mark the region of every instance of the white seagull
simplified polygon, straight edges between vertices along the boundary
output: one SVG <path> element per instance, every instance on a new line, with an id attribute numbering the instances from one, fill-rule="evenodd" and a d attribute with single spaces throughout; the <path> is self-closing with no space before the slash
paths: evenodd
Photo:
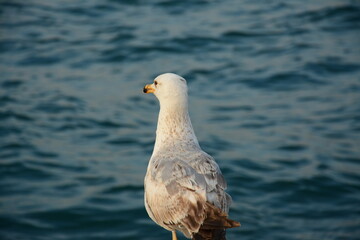
<path id="1" fill-rule="evenodd" d="M 225 240 L 225 228 L 240 227 L 240 223 L 229 219 L 227 215 L 232 198 L 225 192 L 226 182 L 215 160 L 201 149 L 193 129 L 188 112 L 188 97 L 186 80 L 181 76 L 171 73 L 165 73 L 155 78 L 153 84 L 146 85 L 143 90 L 144 93 L 154 93 L 160 103 L 160 109 L 157 126 L 155 146 L 149 162 L 144 182 L 145 192 L 145 207 L 151 219 L 159 225 L 172 232 L 172 239 L 177 240 L 176 230 L 180 231 L 188 238 L 196 240 Z"/>

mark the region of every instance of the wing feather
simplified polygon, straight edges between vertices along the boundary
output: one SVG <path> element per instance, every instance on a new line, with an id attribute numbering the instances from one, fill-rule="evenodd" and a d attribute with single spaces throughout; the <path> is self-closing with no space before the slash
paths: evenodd
<path id="1" fill-rule="evenodd" d="M 179 159 L 174 159 L 172 161 L 167 160 L 160 163 L 156 169 L 156 172 L 147 175 L 145 179 L 146 184 L 145 189 L 145 199 L 148 212 L 151 212 L 150 217 L 158 224 L 169 230 L 177 229 L 183 232 L 186 236 L 190 237 L 193 232 L 197 232 L 206 217 L 205 211 L 206 195 L 206 182 L 204 176 L 198 173 L 187 163 Z"/>
<path id="2" fill-rule="evenodd" d="M 187 237 L 191 237 L 193 232 L 198 232 L 207 217 L 208 206 L 209 202 L 227 214 L 231 200 L 230 196 L 225 193 L 226 183 L 219 167 L 216 163 L 213 158 L 204 152 L 197 151 L 180 157 L 174 156 L 161 157 L 159 156 L 151 158 L 153 166 L 149 168 L 145 180 L 145 204 L 151 218 L 157 223 L 166 229 L 172 231 L 175 229 L 182 231 Z"/>
<path id="3" fill-rule="evenodd" d="M 226 213 L 228 213 L 229 207 L 232 201 L 230 196 L 224 191 L 227 187 L 227 184 L 224 178 L 218 165 L 215 161 L 213 157 L 202 151 L 195 153 L 192 157 L 189 163 L 196 171 L 204 176 L 207 186 L 207 201 L 208 201 L 216 206 Z"/>

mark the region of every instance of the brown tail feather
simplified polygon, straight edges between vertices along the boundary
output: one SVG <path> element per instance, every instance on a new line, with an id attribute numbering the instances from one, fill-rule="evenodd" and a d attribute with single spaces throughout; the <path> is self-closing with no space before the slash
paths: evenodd
<path id="1" fill-rule="evenodd" d="M 193 236 L 192 240 L 226 240 L 226 238 L 225 233 L 226 235 L 225 229 L 229 228 L 238 227 L 240 226 L 240 223 L 233 220 L 227 218 L 227 214 L 226 214 L 220 210 L 220 209 L 209 203 L 206 203 L 206 210 L 207 216 L 204 222 L 197 233 L 193 235 Z"/>
<path id="2" fill-rule="evenodd" d="M 224 229 L 214 229 L 212 230 L 200 229 L 198 233 L 194 234 L 192 240 L 226 240 L 226 233 Z"/>

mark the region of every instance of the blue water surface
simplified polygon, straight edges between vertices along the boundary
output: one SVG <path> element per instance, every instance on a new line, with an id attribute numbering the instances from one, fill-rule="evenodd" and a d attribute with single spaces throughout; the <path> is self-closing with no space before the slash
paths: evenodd
<path id="1" fill-rule="evenodd" d="M 228 230 L 228 239 L 305 240 L 360 240 L 360 1 L 340 0 L 299 1 L 271 0 L 264 1 L 212 0 L 173 1 L 169 0 L 56 0 L 1 0 L 0 7 L 0 240 L 15 240 L 170 239 L 171 233 L 154 224 L 148 217 L 143 204 L 143 180 L 153 147 L 159 106 L 154 96 L 141 94 L 142 87 L 163 72 L 174 72 L 186 77 L 189 87 L 191 118 L 202 148 L 213 156 L 219 164 L 228 183 L 228 192 L 234 197 L 229 217 L 241 222 L 242 227 Z"/>

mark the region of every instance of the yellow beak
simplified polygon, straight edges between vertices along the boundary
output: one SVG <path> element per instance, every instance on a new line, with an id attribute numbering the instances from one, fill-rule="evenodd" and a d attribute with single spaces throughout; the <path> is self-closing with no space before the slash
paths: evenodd
<path id="1" fill-rule="evenodd" d="M 155 87 L 154 89 L 153 84 L 148 84 L 144 86 L 143 91 L 145 93 L 151 93 L 155 92 Z"/>

